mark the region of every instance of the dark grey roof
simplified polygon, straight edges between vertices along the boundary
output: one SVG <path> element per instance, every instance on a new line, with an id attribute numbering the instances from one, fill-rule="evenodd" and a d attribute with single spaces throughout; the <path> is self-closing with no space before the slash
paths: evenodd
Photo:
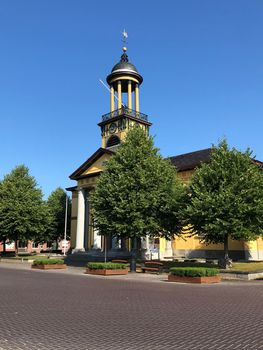
<path id="1" fill-rule="evenodd" d="M 133 76 L 137 78 L 139 82 L 139 84 L 141 84 L 143 80 L 143 78 L 138 72 L 137 68 L 131 63 L 129 61 L 128 57 L 126 53 L 126 48 L 123 48 L 123 53 L 121 56 L 120 62 L 114 65 L 114 66 L 111 71 L 111 72 L 112 73 L 107 76 L 107 80 L 108 84 L 111 84 L 112 80 L 112 78 L 115 78 L 122 75 L 123 74 L 127 74 Z M 127 87 L 123 86 L 124 90 L 122 91 L 127 92 Z"/>
<path id="2" fill-rule="evenodd" d="M 176 156 L 171 157 L 167 157 L 171 162 L 177 169 L 177 171 L 183 171 L 190 170 L 194 169 L 199 166 L 203 163 L 208 163 L 210 160 L 212 151 L 212 148 L 201 150 Z M 253 158 L 251 158 L 256 164 L 262 168 L 263 168 L 263 162 Z"/>
<path id="3" fill-rule="evenodd" d="M 128 62 L 120 62 L 118 63 L 113 67 L 111 72 L 113 73 L 114 72 L 124 71 L 127 72 L 127 71 L 129 72 L 133 72 L 138 73 L 138 70 L 137 69 L 132 63 Z"/>
<path id="4" fill-rule="evenodd" d="M 167 158 L 170 159 L 171 163 L 177 168 L 177 171 L 182 171 L 194 169 L 203 163 L 207 163 L 209 162 L 212 150 L 213 149 L 209 148 L 207 149 L 201 150 L 176 156 L 171 157 Z"/>

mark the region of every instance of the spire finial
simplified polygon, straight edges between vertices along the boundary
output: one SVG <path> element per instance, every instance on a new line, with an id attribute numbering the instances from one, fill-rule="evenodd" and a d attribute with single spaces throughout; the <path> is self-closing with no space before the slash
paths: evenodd
<path id="1" fill-rule="evenodd" d="M 122 49 L 122 50 L 124 54 L 127 50 L 127 46 L 126 48 L 127 42 L 128 34 L 125 29 L 124 29 L 122 33 L 122 41 L 124 44 L 123 48 Z"/>
<path id="2" fill-rule="evenodd" d="M 122 47 L 123 55 L 122 53 L 120 62 L 128 62 L 128 57 L 126 53 L 127 49 L 126 45 L 127 43 L 128 34 L 125 29 L 124 29 L 122 33 L 122 40 L 124 44 L 123 49 Z"/>

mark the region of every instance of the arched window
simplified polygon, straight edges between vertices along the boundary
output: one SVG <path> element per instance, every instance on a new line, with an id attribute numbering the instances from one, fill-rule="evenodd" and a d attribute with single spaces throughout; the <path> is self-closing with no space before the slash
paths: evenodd
<path id="1" fill-rule="evenodd" d="M 110 147 L 120 144 L 120 140 L 118 136 L 114 135 L 110 137 L 107 142 L 107 146 L 106 146 L 107 148 Z"/>

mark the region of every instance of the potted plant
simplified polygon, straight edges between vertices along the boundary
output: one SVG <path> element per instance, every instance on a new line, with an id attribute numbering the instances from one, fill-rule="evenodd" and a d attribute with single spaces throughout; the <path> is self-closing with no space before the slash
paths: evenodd
<path id="1" fill-rule="evenodd" d="M 217 283 L 221 281 L 221 277 L 219 275 L 219 270 L 215 268 L 193 267 L 174 267 L 170 268 L 170 273 L 168 276 L 168 281 L 171 282 L 194 283 Z"/>
<path id="2" fill-rule="evenodd" d="M 123 263 L 102 262 L 101 262 L 91 262 L 87 264 L 86 274 L 98 275 L 102 275 L 104 276 L 113 275 L 126 275 L 128 272 L 127 264 Z"/>
<path id="3" fill-rule="evenodd" d="M 37 269 L 45 269 L 43 270 L 52 269 L 64 269 L 67 267 L 65 263 L 64 265 L 64 260 L 60 259 L 37 259 L 33 261 L 32 268 Z"/>

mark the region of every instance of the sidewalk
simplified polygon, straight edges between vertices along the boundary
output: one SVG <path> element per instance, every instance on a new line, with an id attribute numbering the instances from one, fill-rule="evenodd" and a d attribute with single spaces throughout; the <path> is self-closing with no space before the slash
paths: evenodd
<path id="1" fill-rule="evenodd" d="M 67 269 L 55 270 L 36 270 L 31 269 L 31 263 L 25 262 L 9 262 L 1 260 L 0 265 L 0 272 L 1 268 L 8 269 L 20 270 L 24 270 L 30 271 L 33 273 L 56 274 L 80 276 L 79 277 L 90 279 L 115 280 L 131 282 L 152 283 L 167 283 L 168 277 L 168 273 L 157 274 L 153 273 L 143 273 L 139 272 L 135 273 L 129 273 L 126 275 L 106 276 L 100 276 L 85 274 L 85 267 L 78 267 L 68 266 Z M 263 281 L 252 280 L 248 281 L 234 280 L 222 280 L 221 283 L 215 284 L 195 284 L 195 286 L 210 287 L 214 287 L 222 285 L 245 285 L 252 285 L 263 286 Z M 190 288 L 194 284 L 181 283 L 169 283 L 169 285 L 188 285 Z"/>
<path id="2" fill-rule="evenodd" d="M 43 270 L 31 269 L 31 263 L 27 262 L 17 262 L 3 261 L 3 259 L 0 263 L 0 268 L 4 268 L 22 270 L 29 270 L 35 273 L 46 273 L 44 274 L 52 273 L 68 275 L 75 275 L 82 276 L 86 278 L 104 279 L 125 280 L 129 280 L 145 282 L 162 282 L 167 281 L 167 273 L 158 274 L 150 273 L 130 273 L 126 275 L 109 276 L 105 277 L 106 276 L 100 276 L 85 274 L 85 267 L 78 267 L 68 266 L 67 269 L 55 270 Z"/>

